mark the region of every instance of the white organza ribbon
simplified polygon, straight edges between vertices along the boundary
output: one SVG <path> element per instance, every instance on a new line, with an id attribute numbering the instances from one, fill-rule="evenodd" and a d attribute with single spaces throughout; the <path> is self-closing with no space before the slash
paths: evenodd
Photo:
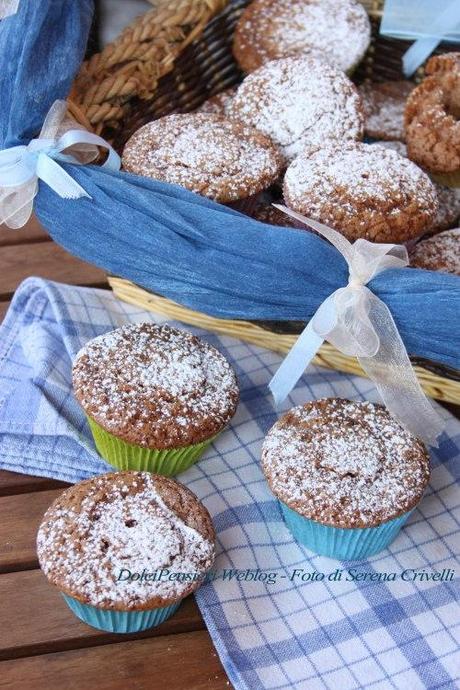
<path id="1" fill-rule="evenodd" d="M 280 404 L 288 395 L 322 344 L 326 340 L 344 354 L 357 357 L 362 368 L 374 382 L 388 410 L 401 424 L 416 436 L 432 444 L 443 429 L 443 422 L 423 392 L 417 379 L 389 308 L 365 285 L 381 271 L 393 268 L 401 268 L 409 264 L 406 247 L 400 245 L 372 243 L 360 238 L 352 244 L 342 235 L 334 230 L 283 207 L 275 205 L 281 210 L 317 231 L 333 244 L 345 258 L 349 269 L 349 281 L 347 286 L 338 289 L 322 303 L 286 357 L 269 385 L 276 405 Z"/>
<path id="2" fill-rule="evenodd" d="M 4 19 L 9 16 L 16 14 L 18 10 L 19 4 L 19 0 L 0 0 L 0 20 Z"/>
<path id="3" fill-rule="evenodd" d="M 430 34 L 426 37 L 420 38 L 406 51 L 402 58 L 403 70 L 406 77 L 411 77 L 418 68 L 431 54 L 443 39 L 451 30 L 460 28 L 460 0 L 451 0 L 445 7 L 426 31 Z"/>
<path id="4" fill-rule="evenodd" d="M 98 146 L 105 148 L 110 152 L 102 167 L 117 171 L 120 167 L 120 157 L 104 139 L 83 129 L 66 115 L 67 109 L 65 101 L 56 101 L 51 108 L 44 122 L 39 138 L 31 140 L 27 146 L 17 146 L 0 151 L 0 224 L 4 223 L 14 230 L 25 225 L 33 210 L 33 202 L 38 190 L 38 180 L 40 179 L 53 189 L 61 198 L 74 199 L 90 196 L 56 161 L 62 161 L 77 164 L 85 164 L 94 161 L 98 155 Z"/>

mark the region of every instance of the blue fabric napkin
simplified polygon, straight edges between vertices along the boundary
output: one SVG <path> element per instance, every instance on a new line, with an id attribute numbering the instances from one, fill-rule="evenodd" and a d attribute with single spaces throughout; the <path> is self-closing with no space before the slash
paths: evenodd
<path id="1" fill-rule="evenodd" d="M 440 407 L 448 427 L 438 450 L 432 452 L 432 477 L 427 494 L 391 547 L 365 562 L 347 563 L 321 557 L 296 544 L 285 526 L 278 507 L 265 482 L 259 464 L 261 442 L 276 418 L 266 385 L 282 359 L 278 354 L 234 340 L 189 328 L 224 352 L 236 369 L 241 387 L 241 405 L 228 431 L 221 435 L 197 465 L 179 477 L 208 507 L 216 527 L 219 546 L 214 579 L 199 590 L 196 599 L 223 664 L 235 689 L 244 690 L 296 688 L 301 690 L 402 689 L 455 689 L 460 678 L 460 615 L 458 579 L 455 571 L 460 542 L 460 493 L 456 485 L 459 473 L 460 423 Z M 32 277 L 20 285 L 0 331 L 0 468 L 73 482 L 110 469 L 96 454 L 84 416 L 71 395 L 71 360 L 88 339 L 127 322 L 161 321 L 165 319 L 118 301 L 110 292 L 65 286 Z M 376 400 L 375 390 L 368 380 L 312 366 L 292 393 L 286 407 L 315 398 L 331 396 Z M 442 579 L 431 579 L 435 572 L 443 573 Z M 341 579 L 333 574 L 341 569 Z"/>

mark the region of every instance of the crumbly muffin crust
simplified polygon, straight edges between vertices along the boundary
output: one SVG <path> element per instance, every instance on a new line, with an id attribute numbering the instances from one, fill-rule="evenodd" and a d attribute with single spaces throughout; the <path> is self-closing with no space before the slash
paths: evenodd
<path id="1" fill-rule="evenodd" d="M 362 238 L 377 242 L 403 242 L 420 235 L 431 226 L 438 208 L 438 203 L 435 188 L 427 175 L 413 163 L 394 151 L 381 146 L 348 142 L 319 150 L 309 156 L 304 154 L 297 157 L 287 170 L 284 182 L 284 197 L 288 206 L 299 213 L 330 226 L 341 232 L 351 240 Z"/>
<path id="2" fill-rule="evenodd" d="M 75 395 L 88 416 L 110 433 L 128 443 L 143 447 L 158 449 L 181 447 L 199 443 L 211 438 L 224 428 L 235 412 L 239 396 L 236 378 L 232 367 L 220 352 L 192 334 L 164 325 L 143 323 L 127 325 L 93 339 L 78 353 L 73 366 L 73 382 Z"/>
<path id="3" fill-rule="evenodd" d="M 127 471 L 106 474 L 83 481 L 64 491 L 46 511 L 37 535 L 37 549 L 40 566 L 50 582 L 63 592 L 83 602 L 100 608 L 131 611 L 167 606 L 183 598 L 199 587 L 200 578 L 191 579 L 127 580 L 119 576 L 123 569 L 136 573 L 154 573 L 164 569 L 177 573 L 204 576 L 213 563 L 215 555 L 215 535 L 209 512 L 190 490 L 172 479 L 144 472 Z"/>
<path id="4" fill-rule="evenodd" d="M 143 126 L 129 139 L 123 151 L 122 162 L 123 168 L 129 172 L 179 185 L 222 203 L 243 199 L 264 189 L 276 180 L 282 167 L 282 159 L 277 149 L 268 137 L 246 124 L 227 119 L 215 113 L 192 113 L 166 116 Z"/>
<path id="5" fill-rule="evenodd" d="M 405 141 L 404 126 L 404 111 L 407 98 L 414 88 L 414 84 L 408 81 L 395 81 L 378 83 L 366 82 L 358 88 L 362 98 L 364 114 L 364 127 L 365 135 L 378 139 Z"/>
<path id="6" fill-rule="evenodd" d="M 412 509 L 420 501 L 429 479 L 429 457 L 424 445 L 397 423 L 382 406 L 366 402 L 356 402 L 331 398 L 308 403 L 290 410 L 271 429 L 265 439 L 262 452 L 262 468 L 272 491 L 282 502 L 305 517 L 330 526 L 344 528 L 361 528 L 372 527 L 396 518 Z"/>
<path id="7" fill-rule="evenodd" d="M 409 158 L 433 173 L 447 173 L 459 171 L 460 165 L 460 53 L 452 53 L 442 56 L 435 56 L 428 61 L 425 72 L 428 76 L 417 86 L 408 98 L 405 110 L 405 131 Z"/>
<path id="8" fill-rule="evenodd" d="M 268 136 L 278 145 L 286 160 L 291 160 L 301 152 L 314 150 L 328 142 L 357 140 L 363 137 L 363 118 L 361 101 L 356 88 L 341 70 L 321 60 L 307 56 L 283 58 L 267 63 L 245 78 L 229 106 L 229 116 L 256 128 Z"/>
<path id="9" fill-rule="evenodd" d="M 419 242 L 414 248 L 410 258 L 410 264 L 412 267 L 435 271 L 447 272 L 460 276 L 460 227 L 442 232 L 434 236 Z"/>
<path id="10" fill-rule="evenodd" d="M 234 34 L 233 53 L 242 70 L 250 73 L 270 60 L 300 54 L 322 52 L 327 60 L 344 71 L 351 70 L 361 59 L 370 43 L 370 22 L 366 11 L 362 4 L 354 0 L 254 0 L 245 8 L 238 21 Z"/>

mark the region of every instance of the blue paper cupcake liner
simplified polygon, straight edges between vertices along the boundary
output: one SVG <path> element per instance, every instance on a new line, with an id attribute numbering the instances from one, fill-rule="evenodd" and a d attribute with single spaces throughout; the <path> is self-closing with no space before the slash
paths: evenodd
<path id="1" fill-rule="evenodd" d="M 136 633 L 156 626 L 160 624 L 170 617 L 178 608 L 181 602 L 177 602 L 169 606 L 150 610 L 140 611 L 124 611 L 104 610 L 81 602 L 76 599 L 65 594 L 63 594 L 64 599 L 69 607 L 76 616 L 87 624 L 95 628 L 109 632 L 118 633 Z"/>
<path id="2" fill-rule="evenodd" d="M 302 516 L 283 503 L 279 501 L 286 523 L 295 539 L 309 549 L 318 554 L 341 560 L 355 560 L 364 559 L 383 550 L 395 539 L 401 528 L 411 514 L 412 510 L 391 521 L 385 522 L 376 527 L 364 528 L 337 528 L 320 523 Z"/>

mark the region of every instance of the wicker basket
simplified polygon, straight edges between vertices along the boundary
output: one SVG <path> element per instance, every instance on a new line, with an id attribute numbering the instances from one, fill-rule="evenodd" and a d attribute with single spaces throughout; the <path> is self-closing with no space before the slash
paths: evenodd
<path id="1" fill-rule="evenodd" d="M 241 81 L 242 75 L 232 56 L 231 47 L 233 31 L 238 17 L 249 0 L 151 0 L 154 7 L 125 29 L 116 41 L 84 63 L 76 80 L 69 101 L 71 113 L 86 127 L 102 135 L 120 151 L 131 134 L 148 121 L 175 112 L 192 112 L 207 98 Z M 123 279 L 112 277 L 109 281 L 116 295 L 124 300 L 184 322 L 235 337 L 285 353 L 294 342 L 303 324 L 259 323 L 218 319 L 187 309 L 164 298 L 154 295 Z M 362 0 L 371 17 L 372 39 L 370 48 L 353 77 L 358 82 L 368 79 L 375 81 L 402 79 L 401 58 L 409 44 L 404 41 L 382 37 L 378 32 L 384 0 Z M 420 382 L 428 395 L 447 402 L 460 403 L 460 372 L 425 360 L 413 359 L 414 365 Z M 364 374 L 356 360 L 343 355 L 326 343 L 316 358 L 317 363 L 346 372 Z M 455 48 L 445 42 L 436 52 L 445 52 Z"/>

